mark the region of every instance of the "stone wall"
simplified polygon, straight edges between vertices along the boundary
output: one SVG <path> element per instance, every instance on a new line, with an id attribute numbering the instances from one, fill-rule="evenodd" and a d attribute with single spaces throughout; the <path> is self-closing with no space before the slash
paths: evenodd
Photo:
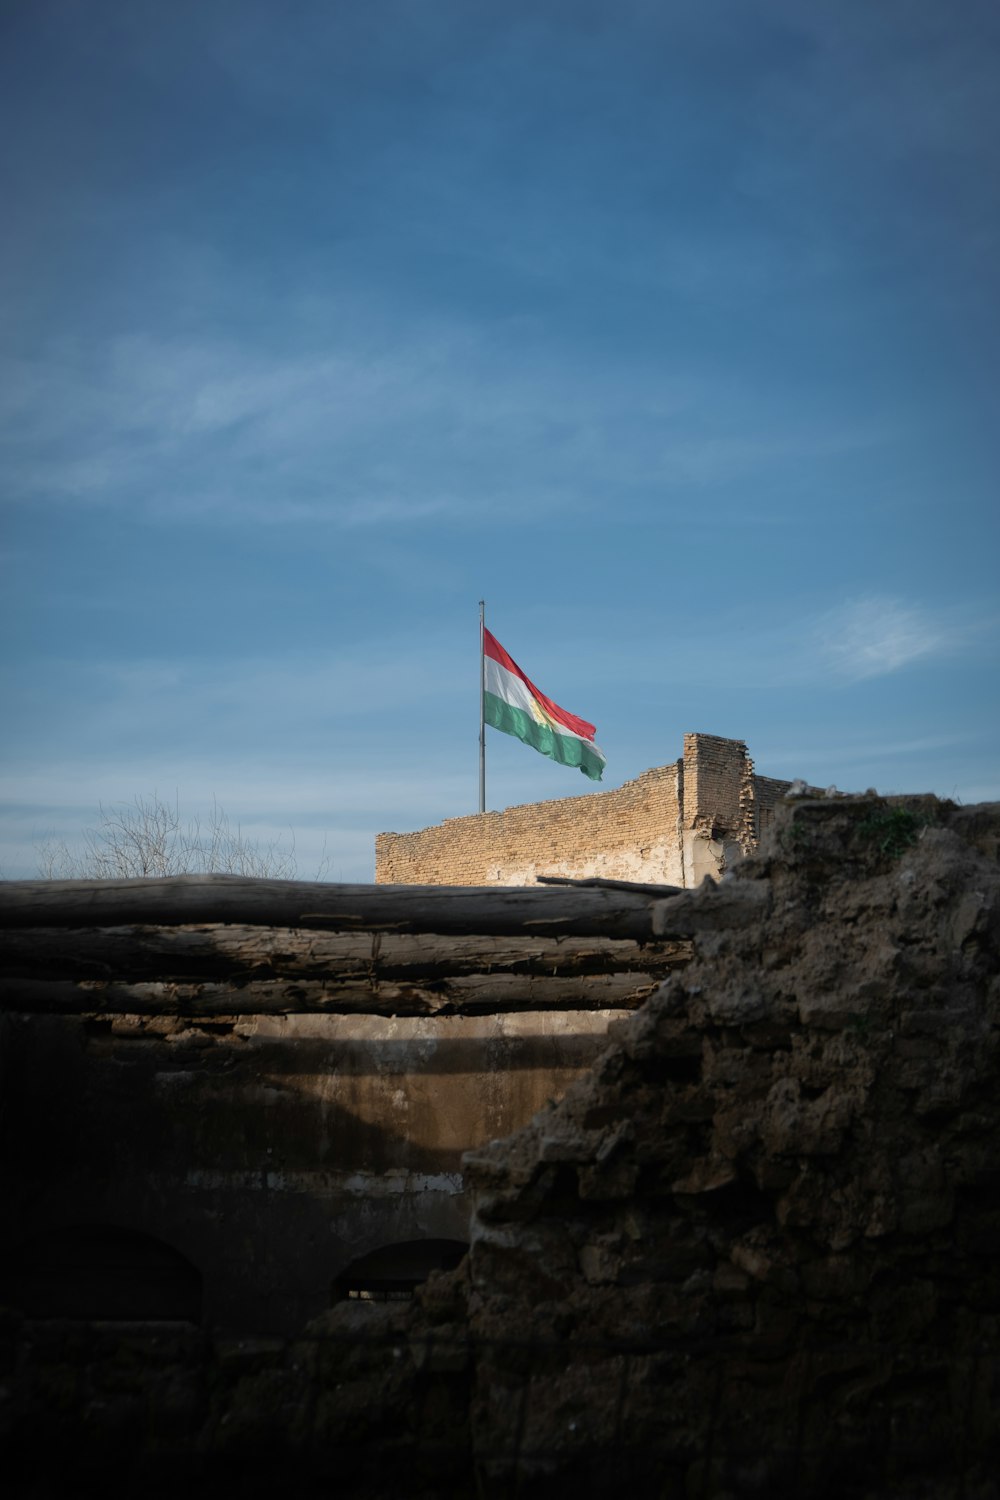
<path id="1" fill-rule="evenodd" d="M 384 1246 L 430 1239 L 468 1241 L 468 1215 L 461 1162 L 462 1152 L 519 1127 L 590 1065 L 605 1046 L 608 1022 L 628 1012 L 610 1009 L 434 1018 L 300 1014 L 226 1017 L 7 1015 L 0 1018 L 5 1104 L 2 1140 L 8 1245 L 22 1245 L 30 1263 L 47 1251 L 52 1236 L 73 1236 L 81 1226 L 100 1225 L 128 1235 L 146 1236 L 182 1255 L 203 1276 L 205 1322 L 261 1332 L 290 1332 L 329 1304 L 332 1284 L 350 1263 Z M 4 1301 L 18 1306 L 17 1275 L 6 1273 Z"/>
<path id="2" fill-rule="evenodd" d="M 678 844 L 679 770 L 675 763 L 647 771 L 617 790 L 514 807 L 505 810 L 446 820 L 443 824 L 410 834 L 381 833 L 376 839 L 376 883 L 486 885 L 533 884 L 540 873 L 579 877 L 595 875 L 654 883 L 682 884 Z"/>
<path id="3" fill-rule="evenodd" d="M 683 777 L 682 863 L 685 887 L 697 887 L 706 876 L 715 879 L 756 847 L 755 795 L 756 791 L 754 769 L 744 742 L 706 734 L 686 734 L 684 738 Z"/>
<path id="4" fill-rule="evenodd" d="M 714 879 L 755 847 L 761 823 L 766 822 L 776 799 L 790 784 L 757 776 L 743 741 L 691 732 L 684 737 L 684 754 L 678 761 L 648 770 L 618 789 L 457 818 L 409 834 L 381 833 L 376 838 L 376 882 L 393 884 L 518 885 L 534 883 L 541 874 L 580 878 L 598 877 L 694 887 L 707 875 Z"/>
<path id="5" fill-rule="evenodd" d="M 756 809 L 755 836 L 759 840 L 772 825 L 777 804 L 789 789 L 789 782 L 758 775 L 754 776 Z"/>

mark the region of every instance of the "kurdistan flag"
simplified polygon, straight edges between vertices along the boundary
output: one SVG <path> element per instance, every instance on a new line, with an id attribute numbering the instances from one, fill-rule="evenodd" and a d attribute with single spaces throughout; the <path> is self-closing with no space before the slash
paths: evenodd
<path id="1" fill-rule="evenodd" d="M 575 766 L 593 780 L 601 780 L 606 758 L 594 742 L 595 727 L 558 706 L 535 686 L 490 632 L 483 628 L 484 669 L 484 718 L 486 723 L 517 738 L 561 764 Z"/>

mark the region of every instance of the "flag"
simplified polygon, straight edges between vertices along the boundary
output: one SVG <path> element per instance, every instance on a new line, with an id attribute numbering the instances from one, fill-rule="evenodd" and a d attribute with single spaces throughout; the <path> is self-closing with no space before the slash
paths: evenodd
<path id="1" fill-rule="evenodd" d="M 593 780 L 601 780 L 606 758 L 594 742 L 595 726 L 558 706 L 535 686 L 490 632 L 483 627 L 484 677 L 484 718 L 486 723 L 517 738 L 543 754 L 564 765 L 575 766 Z"/>

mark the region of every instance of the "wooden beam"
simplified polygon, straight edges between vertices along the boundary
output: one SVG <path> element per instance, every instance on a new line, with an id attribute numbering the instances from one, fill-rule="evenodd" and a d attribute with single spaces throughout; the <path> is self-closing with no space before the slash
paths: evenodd
<path id="1" fill-rule="evenodd" d="M 651 898 L 666 898 L 680 893 L 684 889 L 675 885 L 655 885 L 643 882 L 636 882 L 605 877 L 572 877 L 553 875 L 537 875 L 538 884 L 549 885 L 560 885 L 579 888 L 598 888 L 623 891 L 637 892 Z"/>
<path id="2" fill-rule="evenodd" d="M 83 981 L 29 978 L 0 979 L 0 1011 L 34 1014 L 98 1015 L 103 1014 L 176 1015 L 190 1018 L 263 1014 L 353 1014 L 399 1016 L 471 1015 L 519 1011 L 634 1009 L 658 987 L 657 976 L 629 972 L 573 977 L 505 974 L 463 976 L 429 983 L 367 983 L 360 979 L 339 980 L 259 981 L 243 985 L 209 982 L 120 982 L 116 980 Z"/>
<path id="3" fill-rule="evenodd" d="M 609 888 L 569 888 L 561 886 L 492 887 L 389 885 L 349 885 L 245 878 L 226 875 L 187 875 L 175 877 L 131 880 L 6 882 L 0 885 L 0 927 L 101 927 L 137 924 L 175 925 L 225 922 L 259 926 L 502 935 L 566 934 L 628 938 L 642 942 L 653 937 L 652 914 L 659 888 L 646 893 Z"/>
<path id="4" fill-rule="evenodd" d="M 344 932 L 217 924 L 173 927 L 141 926 L 101 928 L 0 928 L 0 972 L 8 976 L 111 980 L 231 979 L 236 981 L 327 977 L 339 980 L 428 981 L 451 976 L 499 973 L 571 976 L 633 971 L 662 976 L 690 955 L 690 944 L 663 941 L 643 946 L 629 939 L 569 936 L 537 937 Z"/>

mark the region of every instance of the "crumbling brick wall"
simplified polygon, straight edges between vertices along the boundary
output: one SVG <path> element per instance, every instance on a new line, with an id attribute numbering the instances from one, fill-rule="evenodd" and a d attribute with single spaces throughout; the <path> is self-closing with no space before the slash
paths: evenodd
<path id="1" fill-rule="evenodd" d="M 684 736 L 683 777 L 684 827 L 735 833 L 740 826 L 740 785 L 748 757 L 745 742 L 699 733 L 691 733 Z"/>
<path id="2" fill-rule="evenodd" d="M 678 832 L 680 770 L 676 763 L 650 769 L 617 790 L 509 808 L 503 811 L 457 818 L 410 834 L 382 833 L 376 839 L 376 882 L 490 885 L 533 884 L 539 874 L 558 874 L 580 878 L 597 875 L 657 883 L 682 884 Z"/>
<path id="3" fill-rule="evenodd" d="M 681 760 L 648 770 L 618 789 L 453 819 L 410 834 L 382 833 L 376 839 L 376 882 L 409 884 L 506 885 L 532 884 L 541 874 L 583 878 L 599 877 L 688 886 L 697 885 L 707 873 L 713 878 L 756 846 L 762 821 L 760 787 L 768 813 L 789 783 L 756 776 L 745 742 L 708 734 L 687 733 Z"/>
<path id="4" fill-rule="evenodd" d="M 765 776 L 754 775 L 755 788 L 756 821 L 755 836 L 758 841 L 772 824 L 776 806 L 788 790 L 790 783 Z"/>

